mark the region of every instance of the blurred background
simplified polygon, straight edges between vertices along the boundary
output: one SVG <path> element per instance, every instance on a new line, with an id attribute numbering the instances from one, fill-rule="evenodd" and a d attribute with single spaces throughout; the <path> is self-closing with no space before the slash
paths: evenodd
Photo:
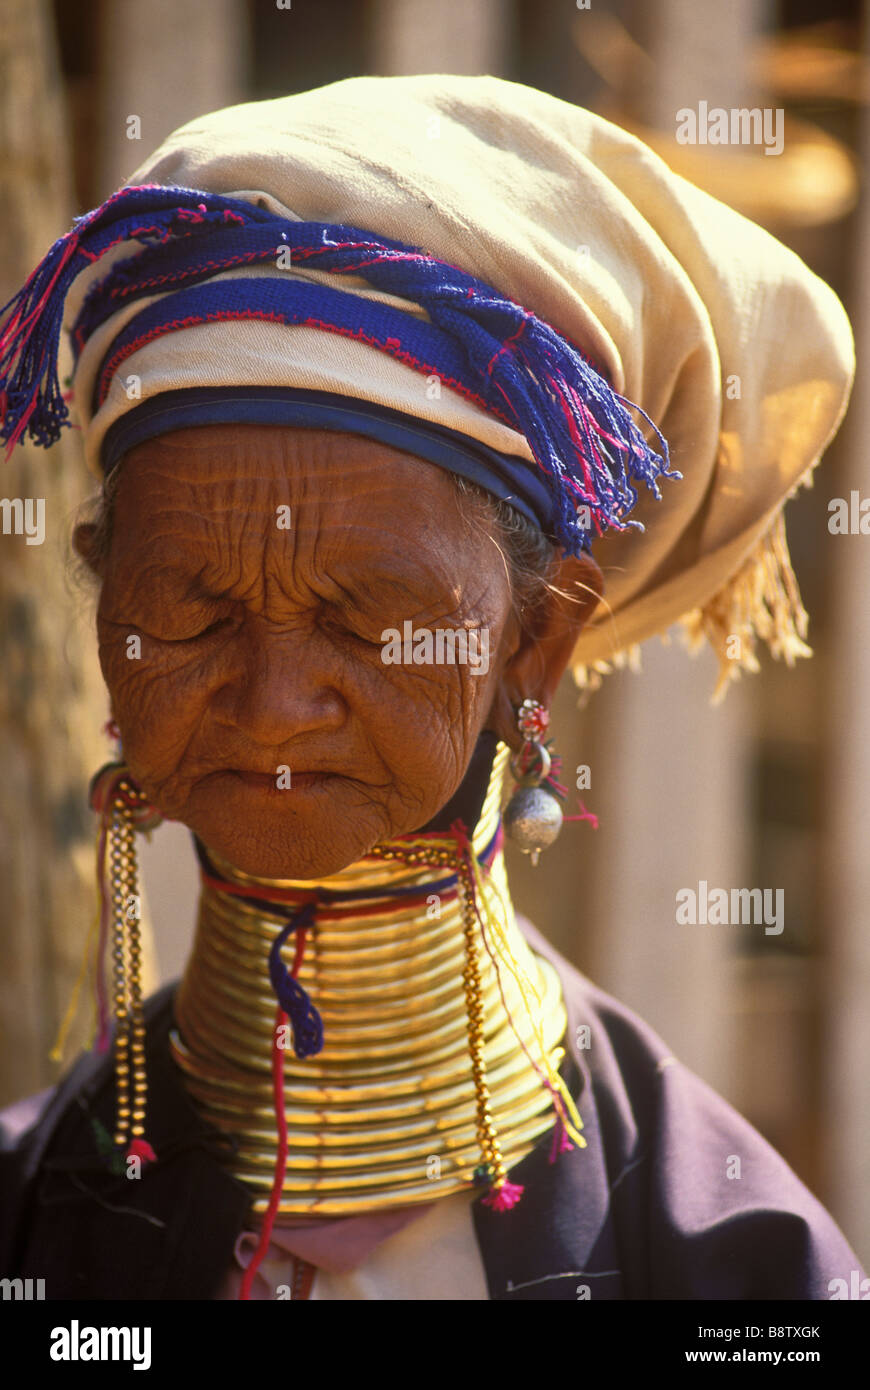
<path id="1" fill-rule="evenodd" d="M 200 113 L 239 101 L 280 96 L 359 74 L 488 73 L 525 83 L 595 111 L 642 136 L 676 170 L 763 225 L 794 249 L 844 299 L 858 337 L 859 372 L 850 412 L 814 483 L 786 508 L 791 554 L 809 613 L 815 657 L 790 670 L 768 659 L 713 709 L 714 661 L 655 640 L 643 649 L 643 673 L 613 673 L 582 709 L 570 675 L 564 681 L 551 726 L 566 771 L 588 764 L 592 785 L 582 796 L 602 824 L 567 826 L 535 870 L 519 855 L 509 858 L 515 902 L 582 971 L 645 1018 L 680 1057 L 749 1118 L 835 1216 L 865 1264 L 870 1264 L 870 643 L 870 539 L 828 532 L 828 502 L 862 490 L 870 415 L 866 341 L 870 323 L 870 205 L 864 173 L 870 141 L 870 4 L 854 0 L 729 0 L 591 0 L 364 0 L 0 0 L 0 302 L 9 297 L 72 218 L 103 200 L 173 128 Z M 68 532 L 90 485 L 72 433 L 48 455 L 20 448 L 5 469 L 3 489 L 9 497 L 46 497 L 47 537 L 40 548 L 8 535 L 0 543 L 0 1042 L 0 1104 L 51 1084 L 59 1072 L 48 1056 L 72 991 L 94 905 L 93 828 L 86 802 L 87 780 L 111 751 L 101 729 L 109 711 L 96 660 L 90 599 L 70 574 Z M 142 854 L 149 915 L 148 987 L 178 975 L 190 944 L 197 898 L 193 854 L 181 827 L 163 827 Z M 761 926 L 676 926 L 675 893 L 702 880 L 713 886 L 784 889 L 785 930 L 768 936 Z M 774 159 L 760 147 L 679 145 L 674 137 L 677 110 L 709 106 L 783 108 L 785 149 Z M 88 1038 L 80 1019 L 69 1036 L 66 1059 Z"/>

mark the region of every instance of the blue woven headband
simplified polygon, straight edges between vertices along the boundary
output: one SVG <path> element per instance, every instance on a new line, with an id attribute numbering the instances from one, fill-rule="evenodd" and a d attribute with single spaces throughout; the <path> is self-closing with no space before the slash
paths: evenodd
<path id="1" fill-rule="evenodd" d="M 414 455 L 473 482 L 506 501 L 552 539 L 552 501 L 544 482 L 532 471 L 526 458 L 504 454 L 463 433 L 374 403 L 314 389 L 274 387 L 210 387 L 169 391 L 145 401 L 113 423 L 102 442 L 101 460 L 106 477 L 127 452 L 142 442 L 174 430 L 209 424 L 246 423 L 329 429 L 362 435 Z"/>
<path id="2" fill-rule="evenodd" d="M 122 242 L 139 241 L 141 251 L 117 262 L 87 295 L 71 332 L 77 356 L 94 331 L 120 310 L 156 292 L 163 296 L 131 317 L 111 342 L 97 373 L 92 411 L 103 405 L 115 374 L 129 355 L 168 333 L 199 325 L 246 319 L 309 327 L 357 338 L 443 384 L 525 437 L 535 462 L 502 454 L 454 431 L 364 402 L 291 387 L 169 391 L 135 408 L 108 431 L 103 456 L 108 469 L 132 443 L 184 425 L 249 421 L 348 429 L 391 443 L 472 480 L 511 501 L 571 555 L 588 550 L 595 535 L 641 525 L 628 517 L 637 500 L 636 481 L 660 498 L 659 478 L 682 476 L 670 468 L 666 443 L 645 413 L 616 393 L 585 355 L 547 323 L 491 286 L 418 249 L 352 226 L 288 220 L 246 201 L 190 189 L 150 186 L 123 188 L 57 241 L 17 295 L 0 312 L 0 435 L 11 449 L 26 433 L 41 446 L 53 444 L 69 416 L 57 376 L 57 358 L 65 297 L 76 276 Z M 292 276 L 213 281 L 215 275 L 238 266 L 274 265 L 279 250 L 295 264 L 363 278 L 377 289 L 417 303 L 427 311 L 428 323 L 378 301 Z M 647 443 L 631 412 L 645 419 L 662 453 Z"/>

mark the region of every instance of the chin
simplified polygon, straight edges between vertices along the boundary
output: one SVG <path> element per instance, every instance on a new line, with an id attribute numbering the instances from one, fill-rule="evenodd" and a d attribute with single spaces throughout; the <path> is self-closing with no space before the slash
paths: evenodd
<path id="1" fill-rule="evenodd" d="M 187 823 L 205 845 L 240 872 L 263 878 L 313 880 L 336 874 L 366 854 L 381 836 L 361 825 L 355 834 L 345 823 L 340 834 L 316 834 L 306 825 L 300 824 L 295 832 L 292 822 L 272 823 L 259 829 L 254 819 L 232 824 L 223 819 L 216 824 L 210 817 L 195 817 Z"/>
<path id="2" fill-rule="evenodd" d="M 212 847 L 239 871 L 260 878 L 299 880 L 319 880 L 338 873 L 361 857 L 369 846 L 359 851 L 332 847 L 327 851 L 322 847 L 313 848 L 310 853 L 296 844 L 285 849 L 264 849 L 261 845 L 244 843 L 236 839 L 230 847 L 223 847 L 213 843 Z"/>

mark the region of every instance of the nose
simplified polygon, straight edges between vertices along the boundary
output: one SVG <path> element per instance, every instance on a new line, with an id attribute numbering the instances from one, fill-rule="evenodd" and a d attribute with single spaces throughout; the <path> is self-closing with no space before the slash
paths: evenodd
<path id="1" fill-rule="evenodd" d="M 211 701 L 211 713 L 217 721 L 241 731 L 252 743 L 269 748 L 279 747 L 302 733 L 328 733 L 340 729 L 346 717 L 346 703 L 331 679 L 336 675 L 336 655 L 330 649 L 327 637 L 310 626 L 279 626 L 253 614 L 247 616 L 232 645 L 228 676 Z"/>

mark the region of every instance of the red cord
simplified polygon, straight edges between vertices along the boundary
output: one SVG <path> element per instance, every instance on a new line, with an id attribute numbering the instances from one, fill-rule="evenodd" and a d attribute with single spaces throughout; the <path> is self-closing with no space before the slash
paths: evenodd
<path id="1" fill-rule="evenodd" d="M 273 1096 L 278 1133 L 278 1154 L 269 1205 L 265 1214 L 258 1246 L 243 1276 L 238 1300 L 249 1300 L 254 1277 L 268 1249 L 282 1191 L 287 1159 L 287 1128 L 284 1098 L 284 1078 L 283 1049 L 278 1046 L 279 1030 L 289 1022 L 288 1017 L 280 1007 L 277 1011 L 273 1035 L 272 1061 Z M 306 930 L 300 927 L 296 939 L 296 947 L 291 976 L 296 979 L 303 960 L 305 946 Z"/>

